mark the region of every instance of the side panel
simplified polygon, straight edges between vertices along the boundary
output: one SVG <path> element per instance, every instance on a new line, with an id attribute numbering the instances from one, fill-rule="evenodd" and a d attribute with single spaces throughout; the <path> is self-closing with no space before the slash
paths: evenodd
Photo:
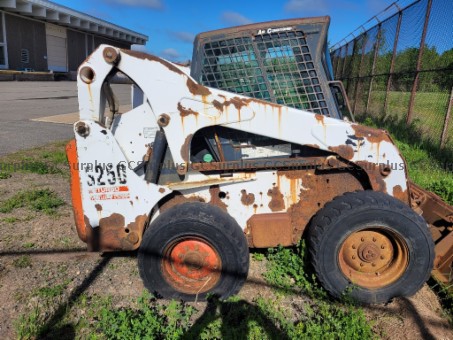
<path id="1" fill-rule="evenodd" d="M 90 121 L 79 121 L 75 126 L 76 132 L 78 163 L 78 169 L 80 176 L 80 188 L 88 246 L 90 250 L 112 251 L 117 250 L 132 250 L 137 248 L 141 242 L 142 234 L 152 207 L 163 197 L 171 192 L 166 188 L 145 182 L 128 167 L 128 163 L 111 132 L 97 123 Z M 79 133 L 84 130 L 83 136 Z"/>
<path id="2" fill-rule="evenodd" d="M 322 172 L 315 170 L 266 170 L 254 173 L 235 173 L 233 177 L 209 186 L 209 181 L 200 181 L 204 177 L 197 174 L 188 174 L 188 180 L 194 184 L 194 189 L 184 189 L 182 184 L 170 183 L 166 185 L 178 191 L 182 195 L 177 195 L 160 207 L 161 213 L 170 207 L 185 201 L 197 201 L 209 203 L 217 206 L 226 211 L 233 216 L 248 237 L 249 246 L 263 248 L 281 245 L 297 244 L 312 216 L 328 202 L 345 192 L 365 189 L 360 180 L 348 171 Z M 217 176 L 211 176 L 213 184 Z M 275 224 L 269 223 L 270 219 L 274 219 Z M 280 237 L 273 237 L 276 233 Z"/>

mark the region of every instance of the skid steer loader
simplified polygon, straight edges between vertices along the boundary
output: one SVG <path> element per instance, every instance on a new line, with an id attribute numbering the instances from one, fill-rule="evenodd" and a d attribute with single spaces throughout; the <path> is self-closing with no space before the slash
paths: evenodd
<path id="1" fill-rule="evenodd" d="M 328 18 L 312 18 L 247 26 L 249 37 L 240 36 L 241 28 L 234 28 L 232 38 L 225 32 L 212 32 L 197 37 L 192 70 L 149 54 L 102 45 L 79 67 L 78 76 L 80 120 L 74 124 L 75 139 L 68 144 L 67 153 L 71 171 L 71 187 L 75 222 L 78 234 L 91 251 L 138 251 L 139 270 L 146 287 L 162 297 L 189 300 L 205 298 L 209 294 L 225 298 L 238 292 L 246 279 L 249 265 L 249 249 L 296 245 L 303 236 L 308 243 L 311 260 L 319 281 L 336 298 L 346 290 L 355 299 L 363 303 L 382 303 L 394 297 L 413 295 L 432 274 L 442 282 L 452 281 L 453 208 L 408 180 L 405 161 L 387 132 L 360 125 L 345 117 L 347 101 L 340 83 L 332 81 L 326 44 Z M 128 112 L 121 112 L 109 82 L 118 71 L 127 75 L 144 98 Z M 289 43 L 282 49 L 275 41 L 282 33 Z M 275 60 L 281 56 L 288 59 L 285 66 Z"/>

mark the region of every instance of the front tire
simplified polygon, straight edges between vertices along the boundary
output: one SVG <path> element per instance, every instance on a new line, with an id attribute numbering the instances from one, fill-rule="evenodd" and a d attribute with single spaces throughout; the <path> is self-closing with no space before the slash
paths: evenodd
<path id="1" fill-rule="evenodd" d="M 395 198 L 381 192 L 363 191 L 343 195 L 336 198 L 319 211 L 310 224 L 308 232 L 309 249 L 313 265 L 318 278 L 326 290 L 336 297 L 346 294 L 358 302 L 367 304 L 384 303 L 397 296 L 410 296 L 416 293 L 428 279 L 433 268 L 434 254 L 434 245 L 425 221 L 410 208 Z"/>
<path id="2" fill-rule="evenodd" d="M 181 204 L 168 209 L 157 218 L 146 231 L 141 245 L 139 249 L 138 260 L 140 274 L 147 289 L 165 298 L 181 299 L 186 301 L 199 300 L 204 300 L 208 294 L 217 296 L 223 299 L 235 294 L 240 290 L 247 276 L 249 265 L 249 251 L 244 233 L 233 218 L 217 207 L 197 202 Z"/>

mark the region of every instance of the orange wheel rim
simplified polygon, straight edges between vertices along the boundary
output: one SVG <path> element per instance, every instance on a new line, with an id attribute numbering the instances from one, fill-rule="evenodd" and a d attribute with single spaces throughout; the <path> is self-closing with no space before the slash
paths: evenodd
<path id="1" fill-rule="evenodd" d="M 190 238 L 175 241 L 166 247 L 162 261 L 162 269 L 164 277 L 172 287 L 181 292 L 189 294 L 197 294 L 206 292 L 216 286 L 220 278 L 220 274 L 222 266 L 221 260 L 219 255 L 215 248 L 207 242 L 198 238 Z"/>
<path id="2" fill-rule="evenodd" d="M 384 228 L 372 228 L 355 232 L 346 238 L 342 245 L 338 256 L 338 260 L 341 271 L 352 283 L 365 288 L 371 289 L 375 289 L 387 286 L 396 281 L 402 276 L 408 266 L 409 256 L 407 245 L 400 235 L 383 227 Z"/>

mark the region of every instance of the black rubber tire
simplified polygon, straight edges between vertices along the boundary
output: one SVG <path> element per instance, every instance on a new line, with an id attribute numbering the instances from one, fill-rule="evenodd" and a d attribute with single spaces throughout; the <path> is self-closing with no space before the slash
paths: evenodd
<path id="1" fill-rule="evenodd" d="M 244 233 L 235 220 L 220 208 L 204 203 L 192 202 L 178 205 L 167 210 L 157 217 L 145 232 L 138 254 L 138 263 L 140 275 L 147 289 L 161 297 L 172 299 L 181 299 L 185 301 L 192 301 L 196 299 L 202 301 L 206 299 L 207 295 L 215 296 L 224 299 L 239 292 L 247 277 L 249 266 L 249 248 Z M 171 243 L 186 238 L 197 238 L 207 242 L 216 250 L 222 264 L 222 269 L 217 284 L 208 291 L 198 294 L 191 294 L 179 291 L 167 281 L 163 272 L 163 255 Z"/>
<path id="2" fill-rule="evenodd" d="M 322 285 L 329 293 L 338 298 L 345 294 L 360 303 L 365 304 L 386 303 L 395 297 L 404 296 L 410 296 L 416 293 L 428 279 L 433 268 L 434 254 L 434 244 L 425 220 L 402 202 L 384 193 L 369 191 L 347 193 L 334 199 L 317 213 L 310 224 L 307 235 L 311 260 L 318 278 Z M 342 245 L 349 235 L 368 227 L 377 225 L 382 226 L 396 235 L 405 242 L 408 252 L 408 258 L 406 270 L 400 275 L 398 280 L 385 286 L 372 289 L 366 288 L 352 284 L 342 272 L 339 262 L 339 253 Z"/>

